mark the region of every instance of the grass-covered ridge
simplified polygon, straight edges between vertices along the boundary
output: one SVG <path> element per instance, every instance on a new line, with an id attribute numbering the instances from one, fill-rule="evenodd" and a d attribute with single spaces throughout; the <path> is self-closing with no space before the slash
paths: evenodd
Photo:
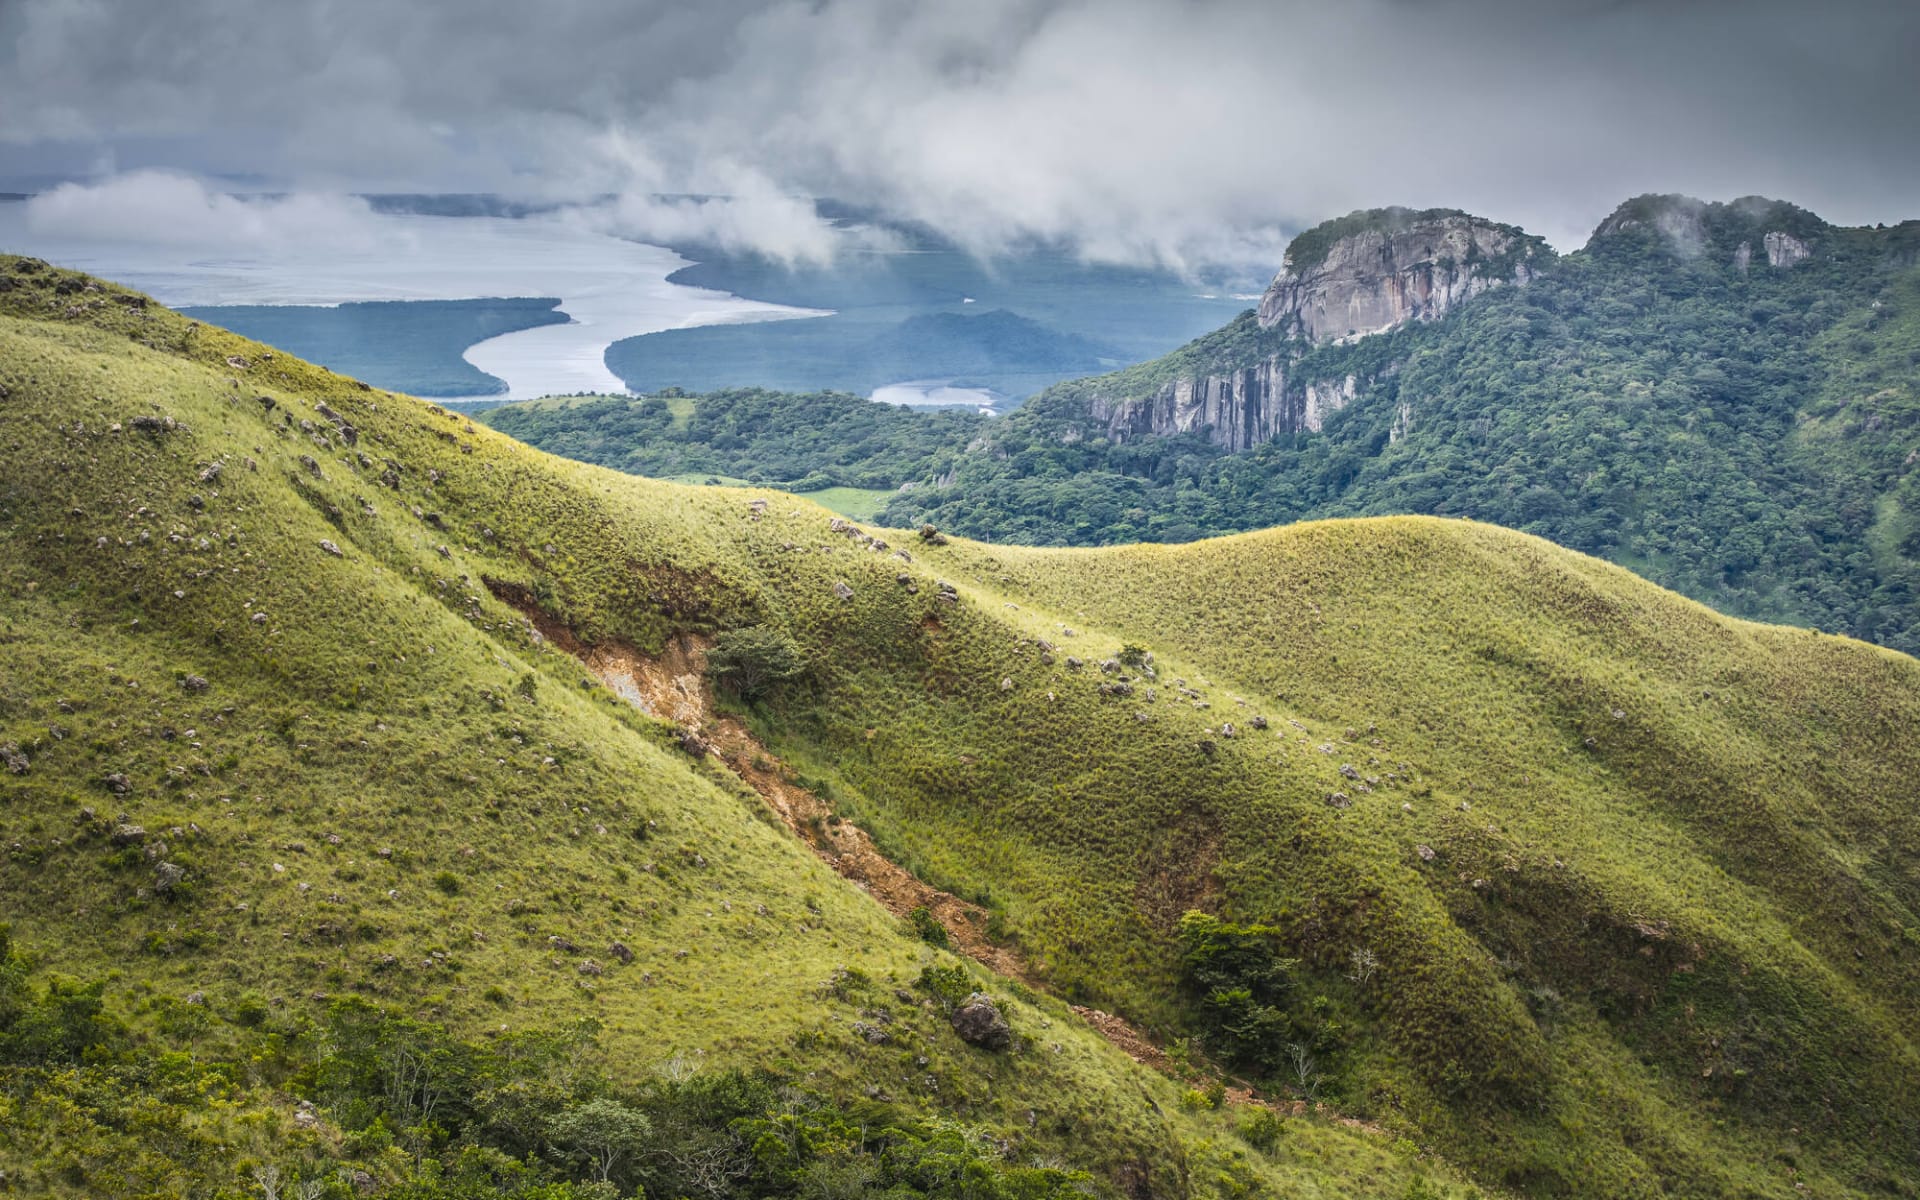
<path id="1" fill-rule="evenodd" d="M 0 306 L 0 638 L 0 739 L 28 762 L 11 787 L 1 879 L 16 935 L 54 970 L 111 982 L 116 1006 L 199 990 L 224 1014 L 254 991 L 274 1021 L 318 1020 L 343 995 L 430 1016 L 469 1038 L 598 1015 L 609 1071 L 632 1082 L 675 1052 L 720 1065 L 764 1064 L 846 1098 L 879 1086 L 912 1121 L 943 1114 L 1127 1188 L 1145 1163 L 1152 1195 L 1416 1195 L 1457 1161 L 1486 1188 L 1541 1195 L 1898 1195 L 1911 1190 L 1920 888 L 1914 803 L 1920 663 L 1849 639 L 1731 621 L 1609 565 L 1491 526 L 1421 518 L 1316 523 L 1184 546 L 1044 551 L 836 526 L 821 508 L 767 491 L 677 487 L 561 462 L 416 402 L 372 391 L 82 280 L 8 265 Z M 741 711 L 773 752 L 920 877 L 987 908 L 992 936 L 1015 940 L 1040 989 L 978 976 L 1032 1043 L 1007 1058 L 961 1045 L 920 1001 L 921 969 L 953 965 L 820 865 L 711 759 L 697 762 L 561 654 L 541 649 L 488 581 L 586 636 L 658 651 L 677 633 L 770 626 L 803 648 L 809 669 Z M 1290 1117 L 1275 1141 L 1124 1059 L 1068 1014 L 1062 999 L 1120 1012 L 1166 1039 L 1200 1038 L 1279 1096 L 1309 1091 L 1386 1132 Z M 854 1034 L 869 1008 L 912 1031 L 890 1044 Z M 842 964 L 871 982 L 844 999 L 831 984 Z M 1219 918 L 1197 949 L 1184 913 Z M 146 840 L 114 844 L 121 811 Z"/>
<path id="2" fill-rule="evenodd" d="M 674 631 L 782 617 L 797 581 L 778 574 L 776 527 L 826 526 L 823 509 L 751 525 L 739 494 L 651 483 L 549 458 L 418 401 L 377 391 L 174 314 L 120 289 L 22 260 L 0 260 L 0 542 L 0 725 L 4 915 L 31 971 L 0 1007 L 5 1092 L 0 1161 L 13 1188 L 74 1194 L 258 1195 L 257 1166 L 330 1181 L 357 1170 L 406 1196 L 502 1195 L 500 1155 L 535 1154 L 523 1185 L 592 1182 L 581 1140 L 548 1133 L 597 1092 L 646 1111 L 659 1081 L 765 1072 L 775 1108 L 814 1124 L 873 1099 L 909 1128 L 945 1127 L 997 1172 L 1046 1163 L 1088 1172 L 1098 1192 L 1213 1195 L 1319 1186 L 1336 1195 L 1387 1196 L 1449 1172 L 1382 1137 L 1310 1117 L 1261 1150 L 1236 1133 L 1239 1113 L 1181 1104 L 1183 1085 L 1135 1066 L 1056 1000 L 1014 987 L 929 946 L 825 867 L 720 763 L 689 758 L 670 725 L 643 717 L 491 596 L 488 580 L 525 582 L 578 630 L 656 648 Z M 516 1142 L 499 1130 L 501 1095 L 473 1094 L 431 1116 L 391 1072 L 334 1088 L 309 1049 L 343 999 L 430 1027 L 415 1050 L 444 1063 L 485 1062 L 498 1038 L 558 1036 L 588 1017 L 601 1026 L 591 1082 L 538 1092 Z M 928 969 L 995 995 L 1016 1036 L 1005 1052 L 968 1047 L 949 1028 Z M 644 1143 L 621 1184 L 674 1179 L 671 1138 Z M 728 1115 L 715 1134 L 735 1165 L 762 1161 Z M 724 1195 L 790 1195 L 799 1184 L 739 1175 Z M 880 1148 L 826 1139 L 815 1157 L 862 1159 Z M 314 1123 L 293 1120 L 301 1098 L 318 1105 Z M 815 569 L 857 572 L 850 552 Z"/>

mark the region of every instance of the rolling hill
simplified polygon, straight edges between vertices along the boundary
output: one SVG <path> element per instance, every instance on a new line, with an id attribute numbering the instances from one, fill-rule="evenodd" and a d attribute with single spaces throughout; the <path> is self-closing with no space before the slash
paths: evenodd
<path id="1" fill-rule="evenodd" d="M 1920 662 L 1845 638 L 1734 621 L 1600 561 L 1497 527 L 1421 516 L 1312 523 L 1180 546 L 1042 550 L 859 527 L 769 490 L 678 487 L 553 458 L 428 404 L 368 388 L 76 274 L 0 258 L 0 744 L 7 944 L 0 956 L 0 1162 L 13 1189 L 71 1194 L 608 1195 L 1268 1196 L 1766 1196 L 1914 1195 L 1920 813 L 1913 803 Z"/>

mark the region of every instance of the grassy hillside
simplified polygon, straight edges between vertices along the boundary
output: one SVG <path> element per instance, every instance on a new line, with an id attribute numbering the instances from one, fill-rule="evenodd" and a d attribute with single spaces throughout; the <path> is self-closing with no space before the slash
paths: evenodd
<path id="1" fill-rule="evenodd" d="M 819 862 L 721 762 L 689 758 L 669 725 L 638 713 L 491 595 L 486 580 L 525 580 L 581 630 L 658 648 L 670 631 L 765 619 L 828 585 L 782 577 L 774 522 L 751 526 L 740 495 L 649 483 L 545 457 L 425 404 L 363 387 L 81 277 L 5 258 L 0 305 L 0 733 L 7 763 L 0 887 L 12 942 L 0 950 L 0 1167 L 13 1190 L 81 1195 L 262 1195 L 261 1170 L 349 1195 L 354 1170 L 396 1196 L 567 1194 L 557 1181 L 593 1182 L 593 1141 L 568 1114 L 597 1098 L 651 1116 L 612 1179 L 660 1195 L 783 1195 L 845 1179 L 898 1183 L 907 1195 L 1053 1195 L 1084 1170 L 1099 1193 L 1395 1195 L 1446 1170 L 1385 1137 L 1309 1116 L 1260 1148 L 1236 1132 L 1245 1113 L 1181 1102 L 1186 1085 L 1136 1066 L 1061 1005 L 931 947 Z M 946 1025 L 955 987 L 997 995 L 1017 1038 L 1006 1052 L 969 1047 Z M 792 500 L 783 528 L 826 527 L 827 512 Z M 769 1121 L 788 1149 L 761 1148 Z"/>
<path id="2" fill-rule="evenodd" d="M 1004 1195 L 1073 1183 L 1007 1174 L 1039 1156 L 1130 1195 L 1446 1195 L 1464 1170 L 1482 1190 L 1597 1197 L 1914 1195 L 1920 813 L 1912 802 L 1920 663 L 1849 639 L 1733 622 L 1604 563 L 1493 527 L 1424 518 L 1318 523 L 1180 547 L 1040 551 L 849 527 L 813 504 L 768 492 L 666 485 L 554 460 L 436 409 L 357 385 L 126 297 L 9 261 L 0 306 L 2 741 L 14 747 L 1 884 L 17 939 L 53 971 L 101 983 L 129 1047 L 230 1063 L 220 1113 L 259 1114 L 245 1135 L 193 1116 L 226 1187 L 275 1147 L 398 1181 L 438 1161 L 444 1183 L 486 1148 L 587 1180 L 591 1140 L 565 1121 L 513 1142 L 499 1110 L 378 1143 L 359 1095 L 300 1064 L 339 997 L 360 997 L 475 1044 L 597 1016 L 601 1089 L 666 1129 L 717 1110 L 677 1076 L 767 1066 L 785 1090 L 722 1126 L 792 1168 L 751 1175 L 752 1194 L 827 1194 L 826 1173 L 938 1141 L 937 1118 L 980 1130 Z M 941 1015 L 945 956 L 822 866 L 715 757 L 688 758 L 669 727 L 640 716 L 494 596 L 521 598 L 585 642 L 659 655 L 679 636 L 755 627 L 794 639 L 807 670 L 736 709 L 791 774 L 900 863 L 989 913 L 980 934 L 1020 952 L 1031 984 L 973 975 L 1006 1003 L 1017 1045 L 996 1053 L 959 1043 Z M 38 1060 L 9 1068 L 28 1117 L 5 1144 L 34 1186 L 86 1191 L 94 1166 L 55 1161 L 84 1073 L 132 1070 L 37 1033 Z M 1122 1014 L 1161 1038 L 1177 1067 L 1206 1054 L 1278 1100 L 1312 1096 L 1331 1108 L 1278 1121 L 1132 1064 L 1066 1010 L 1067 1000 Z M 693 1194 L 651 1142 L 620 1168 L 659 1195 Z M 799 1131 L 873 1127 L 857 1104 L 886 1104 L 900 1135 L 869 1160 L 859 1134 Z M 323 1105 L 309 1146 L 289 1111 L 302 1095 Z M 101 1140 L 134 1121 L 105 1104 Z M 559 1117 L 581 1104 L 545 1075 Z"/>

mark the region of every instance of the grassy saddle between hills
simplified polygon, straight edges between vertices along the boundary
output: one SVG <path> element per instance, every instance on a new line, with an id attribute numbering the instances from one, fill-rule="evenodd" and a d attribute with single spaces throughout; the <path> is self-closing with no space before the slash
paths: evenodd
<path id="1" fill-rule="evenodd" d="M 1420 517 L 1315 523 L 1183 546 L 1041 551 L 858 527 L 790 495 L 656 483 L 553 459 L 428 405 L 361 386 L 79 276 L 0 259 L 0 596 L 0 735 L 9 765 L 4 889 L 19 962 L 7 1154 L 35 1187 L 81 1191 L 192 1159 L 206 1188 L 237 1190 L 270 1159 L 365 1172 L 377 1187 L 507 1187 L 489 1153 L 539 1168 L 513 1186 L 631 1185 L 672 1196 L 704 1188 L 659 1132 L 689 1121 L 753 1163 L 708 1194 L 1044 1194 L 1048 1186 L 1141 1195 L 1443 1195 L 1470 1186 L 1536 1196 L 1915 1195 L 1916 768 L 1920 663 L 1852 640 L 1732 621 L 1598 561 L 1492 527 Z M 1020 951 L 1027 981 L 998 978 L 925 944 L 813 857 L 731 773 L 597 683 L 498 595 L 529 600 L 581 642 L 658 655 L 678 636 L 754 629 L 792 639 L 805 670 L 735 708 L 789 773 L 916 875 L 989 911 L 987 935 Z M 141 1156 L 97 1080 L 166 1054 L 217 1064 L 220 1083 L 154 1085 L 203 1149 Z M 1324 1102 L 1300 1117 L 1184 1086 L 1127 1060 L 1063 1002 L 1120 1012 L 1190 1061 L 1203 1054 L 1272 1097 Z M 487 1081 L 437 1117 L 395 1076 L 397 1021 L 439 1031 Z M 1015 1034 L 1002 1052 L 959 1042 L 944 1013 L 974 987 L 998 997 Z M 588 1074 L 505 1048 L 587 1016 L 599 1023 Z M 773 1090 L 718 1103 L 705 1083 L 732 1070 Z M 920 1169 L 948 1128 L 959 1141 L 948 1176 Z M 79 1130 L 100 1143 L 99 1161 L 60 1158 Z M 534 1117 L 499 1097 L 544 1096 Z"/>

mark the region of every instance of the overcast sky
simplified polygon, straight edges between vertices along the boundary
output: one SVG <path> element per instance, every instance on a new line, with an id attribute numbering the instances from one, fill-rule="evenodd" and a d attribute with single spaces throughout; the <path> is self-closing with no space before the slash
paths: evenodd
<path id="1" fill-rule="evenodd" d="M 1570 249 L 1622 198 L 1648 191 L 1782 196 L 1847 224 L 1920 217 L 1920 10 L 1915 0 L 1665 0 L 1327 0 L 464 0 L 0 0 L 0 188 L 158 168 L 236 185 L 308 192 L 493 190 L 552 199 L 618 193 L 620 228 L 661 237 L 712 222 L 721 236 L 790 257 L 812 257 L 825 245 L 801 196 L 831 195 L 926 221 L 986 251 L 1032 236 L 1068 239 L 1092 257 L 1183 264 L 1241 254 L 1277 256 L 1276 233 L 1365 205 L 1453 205 L 1521 224 Z M 96 220 L 128 219 L 154 177 L 139 176 L 100 197 L 67 196 Z M 733 205 L 693 211 L 652 199 L 666 192 L 728 193 Z"/>

